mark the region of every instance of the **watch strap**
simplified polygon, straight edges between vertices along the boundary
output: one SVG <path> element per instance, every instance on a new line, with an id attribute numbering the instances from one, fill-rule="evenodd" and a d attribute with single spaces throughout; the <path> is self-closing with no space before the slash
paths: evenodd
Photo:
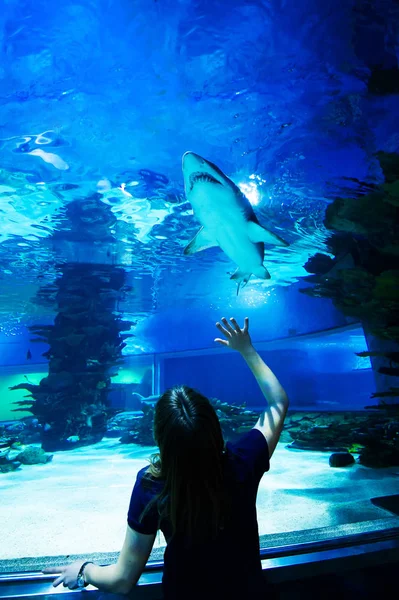
<path id="1" fill-rule="evenodd" d="M 90 564 L 94 564 L 93 561 L 85 561 L 81 566 L 77 576 L 77 580 L 79 587 L 83 587 L 87 585 L 87 584 L 84 578 L 84 571 L 87 565 Z"/>

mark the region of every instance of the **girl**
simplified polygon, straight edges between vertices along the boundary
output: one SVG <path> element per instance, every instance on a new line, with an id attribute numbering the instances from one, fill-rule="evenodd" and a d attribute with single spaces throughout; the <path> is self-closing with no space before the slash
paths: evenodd
<path id="1" fill-rule="evenodd" d="M 240 353 L 254 375 L 267 402 L 266 408 L 253 428 L 234 443 L 224 443 L 218 418 L 208 399 L 193 389 L 183 386 L 166 391 L 157 402 L 154 419 L 154 438 L 159 448 L 159 454 L 152 458 L 150 466 L 139 471 L 131 497 L 128 513 L 126 537 L 117 563 L 102 567 L 88 561 L 79 561 L 63 567 L 45 569 L 44 573 L 54 573 L 58 575 L 53 584 L 75 589 L 91 584 L 104 591 L 126 594 L 135 586 L 147 563 L 158 529 L 163 531 L 166 541 L 162 586 L 165 600 L 227 599 L 234 600 L 261 597 L 268 591 L 262 574 L 256 508 L 256 497 L 259 483 L 264 473 L 269 470 L 269 461 L 278 443 L 288 406 L 288 398 L 282 386 L 252 345 L 246 317 L 242 330 L 232 317 L 229 322 L 224 318 L 216 326 L 223 337 L 214 341 Z"/>

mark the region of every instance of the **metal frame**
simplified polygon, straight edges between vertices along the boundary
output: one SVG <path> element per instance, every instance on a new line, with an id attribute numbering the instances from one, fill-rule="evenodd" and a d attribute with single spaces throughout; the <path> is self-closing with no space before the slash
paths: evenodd
<path id="1" fill-rule="evenodd" d="M 366 567 L 399 562 L 399 527 L 393 527 L 382 531 L 368 532 L 326 540 L 265 549 L 261 551 L 262 567 L 269 581 L 273 583 L 316 576 L 329 573 L 340 573 Z M 37 598 L 48 598 L 60 594 L 74 594 L 74 600 L 87 600 L 90 593 L 90 600 L 99 600 L 104 593 L 90 586 L 84 590 L 71 591 L 64 588 L 52 588 L 53 578 L 36 571 L 23 573 L 12 573 L 0 575 L 0 600 L 7 600 Z M 162 598 L 161 589 L 163 562 L 157 561 L 148 564 L 130 597 L 139 600 L 156 600 Z M 113 594 L 107 594 L 107 597 L 121 598 Z"/>

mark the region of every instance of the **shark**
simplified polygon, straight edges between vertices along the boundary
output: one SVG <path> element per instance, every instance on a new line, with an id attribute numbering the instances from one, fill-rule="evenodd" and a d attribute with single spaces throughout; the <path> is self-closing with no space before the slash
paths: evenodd
<path id="1" fill-rule="evenodd" d="M 195 216 L 202 226 L 184 250 L 184 254 L 189 255 L 218 245 L 222 250 L 237 266 L 236 271 L 231 275 L 231 279 L 237 282 L 237 295 L 240 289 L 246 285 L 252 274 L 259 278 L 266 280 L 272 278 L 264 263 L 264 244 L 285 247 L 290 245 L 278 235 L 267 229 L 260 224 L 248 199 L 234 182 L 228 177 L 214 164 L 194 152 L 188 151 L 182 156 L 182 167 L 185 192 L 187 200 L 191 205 Z"/>

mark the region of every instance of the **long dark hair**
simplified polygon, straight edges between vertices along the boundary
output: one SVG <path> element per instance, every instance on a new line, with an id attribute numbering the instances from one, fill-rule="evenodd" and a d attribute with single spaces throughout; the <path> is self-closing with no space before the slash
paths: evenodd
<path id="1" fill-rule="evenodd" d="M 228 518 L 229 500 L 225 492 L 223 463 L 224 459 L 224 442 L 220 424 L 214 409 L 208 399 L 197 391 L 186 386 L 178 386 L 166 391 L 159 399 L 155 407 L 154 424 L 154 438 L 159 448 L 159 454 L 152 457 L 148 472 L 149 476 L 163 478 L 164 487 L 157 500 L 160 522 L 164 517 L 170 522 L 173 534 L 182 534 L 193 541 L 217 536 Z"/>

